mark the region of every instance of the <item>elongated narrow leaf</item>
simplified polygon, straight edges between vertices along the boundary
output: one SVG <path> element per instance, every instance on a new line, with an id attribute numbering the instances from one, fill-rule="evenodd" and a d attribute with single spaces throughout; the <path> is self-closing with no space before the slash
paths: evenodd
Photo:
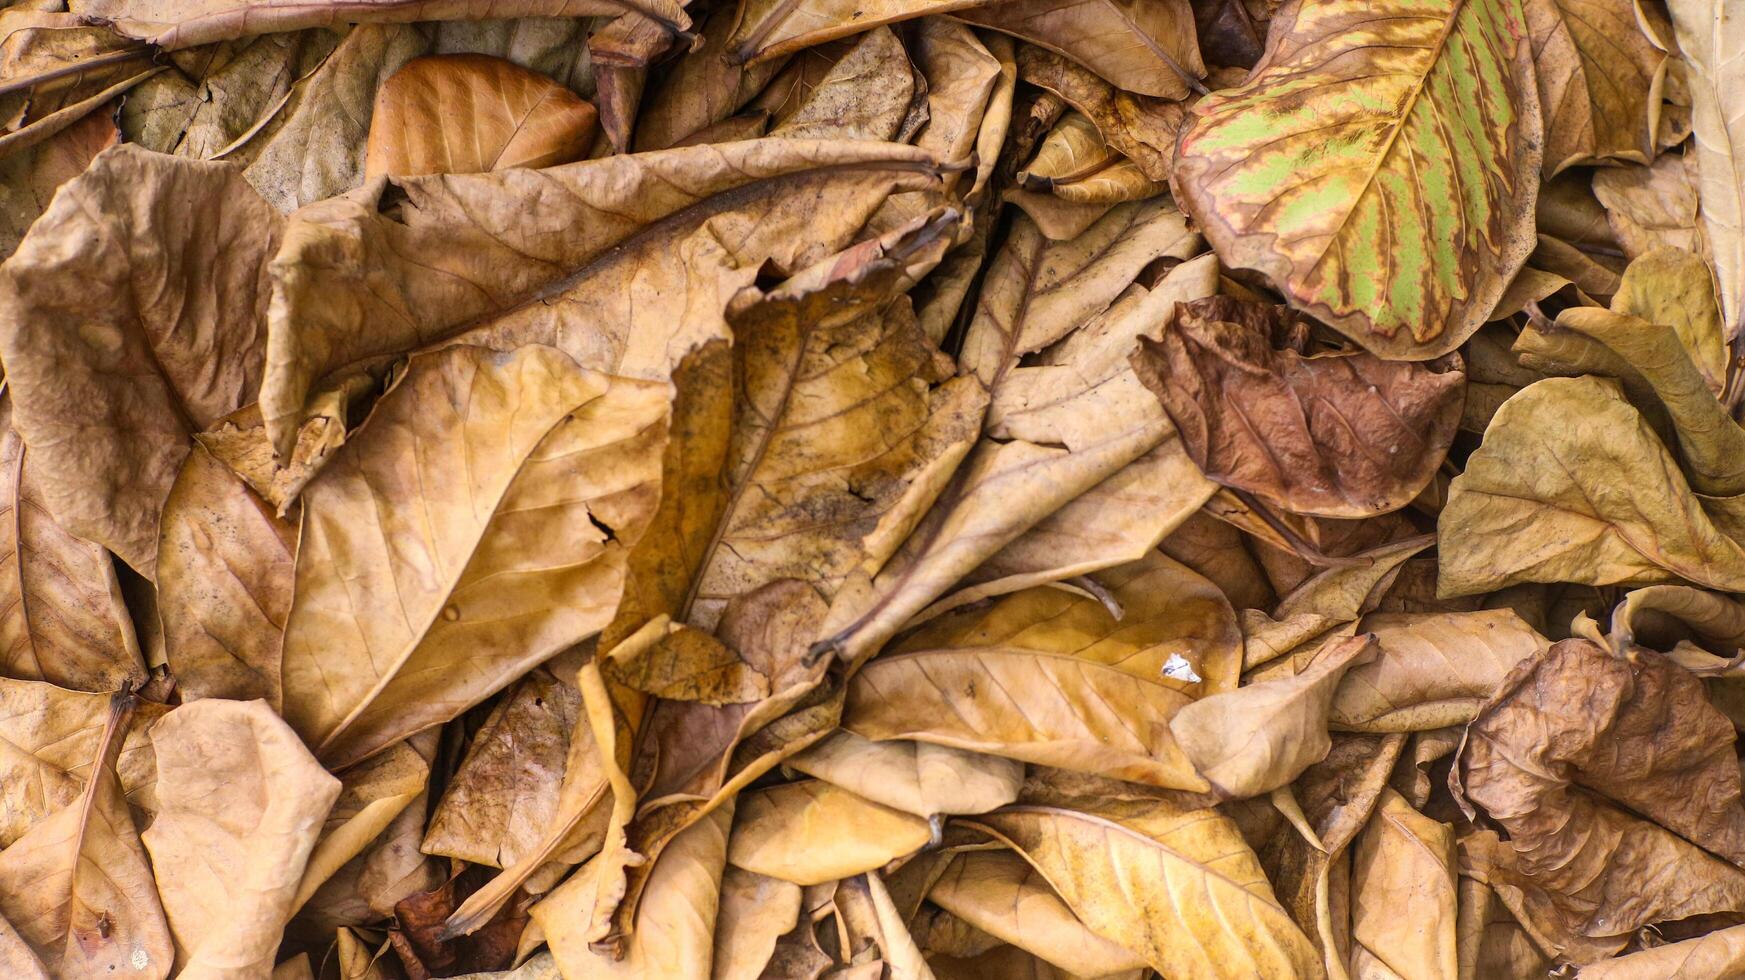
<path id="1" fill-rule="evenodd" d="M 80 13 L 112 22 L 120 32 L 171 50 L 255 34 L 353 22 L 408 22 L 428 20 L 613 15 L 633 9 L 675 29 L 689 26 L 689 20 L 672 0 L 416 0 L 211 0 L 84 0 Z"/>
<path id="2" fill-rule="evenodd" d="M 1246 84 L 1197 102 L 1182 137 L 1174 177 L 1182 200 L 1227 264 L 1264 272 L 1291 302 L 1383 357 L 1421 359 L 1453 350 L 1483 323 L 1534 245 L 1533 206 L 1538 187 L 1541 150 L 1539 108 L 1519 0 L 1440 0 L 1436 2 L 1322 3 L 1297 1 L 1281 9 L 1271 25 L 1268 51 Z"/>
<path id="3" fill-rule="evenodd" d="M 133 627 L 122 598 L 112 559 L 105 549 L 67 533 L 48 511 L 27 461 L 28 452 L 17 432 L 10 428 L 10 400 L 0 396 L 0 598 L 0 673 L 13 678 L 41 680 L 79 690 L 107 692 L 144 681 L 144 667 Z"/>
<path id="4" fill-rule="evenodd" d="M 1730 11 L 1724 0 L 1673 0 L 1668 4 L 1681 54 L 1690 70 L 1686 73 L 1691 96 L 1694 155 L 1700 171 L 1701 218 L 1708 233 L 1729 338 L 1738 336 L 1745 313 L 1745 113 L 1740 96 L 1741 85 L 1745 85 L 1745 21 Z"/>
<path id="5" fill-rule="evenodd" d="M 330 373 L 443 340 L 474 321 L 501 313 L 492 335 L 558 345 L 600 369 L 616 369 L 630 326 L 601 316 L 602 305 L 638 273 L 696 277 L 727 263 L 716 240 L 682 249 L 677 244 L 713 214 L 740 216 L 739 207 L 757 200 L 750 212 L 794 222 L 783 227 L 770 219 L 765 234 L 744 244 L 769 250 L 746 259 L 753 264 L 769 256 L 797 269 L 840 247 L 860 224 L 851 212 L 822 221 L 813 208 L 798 209 L 788 195 L 831 186 L 845 205 L 856 192 L 876 195 L 873 207 L 894 184 L 924 185 L 931 160 L 923 152 L 901 146 L 768 140 L 588 161 L 544 171 L 405 179 L 392 185 L 406 194 L 407 207 L 385 215 L 376 200 L 334 199 L 300 212 L 273 267 L 275 297 L 260 405 L 280 458 L 290 453 L 305 402 L 317 380 Z M 711 204 L 635 248 L 588 263 L 653 223 L 708 200 Z M 685 349 L 670 350 L 666 337 L 645 339 L 661 356 L 642 370 L 664 379 Z M 676 332 L 691 311 L 684 288 L 665 293 Z M 716 316 L 739 284 L 717 288 L 707 302 Z M 550 226 L 528 227 L 521 222 L 530 207 L 549 214 Z M 591 283 L 594 292 L 553 308 L 548 303 Z M 801 256 L 806 246 L 826 236 L 831 242 Z M 705 340 L 715 334 L 692 324 Z M 603 345 L 619 356 L 602 357 Z M 790 213 L 804 210 L 806 223 Z"/>

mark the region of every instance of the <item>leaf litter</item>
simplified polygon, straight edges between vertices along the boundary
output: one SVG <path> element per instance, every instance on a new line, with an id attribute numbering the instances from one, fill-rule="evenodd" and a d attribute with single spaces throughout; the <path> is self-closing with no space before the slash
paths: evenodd
<path id="1" fill-rule="evenodd" d="M 0 0 L 0 973 L 23 978 L 871 980 L 1705 978 L 1745 975 L 1745 427 L 1745 22 L 1726 0 L 211 0 Z"/>

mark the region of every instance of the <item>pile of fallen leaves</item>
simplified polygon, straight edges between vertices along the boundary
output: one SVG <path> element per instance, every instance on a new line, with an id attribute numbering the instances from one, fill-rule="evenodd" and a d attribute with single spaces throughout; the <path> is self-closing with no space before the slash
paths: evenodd
<path id="1" fill-rule="evenodd" d="M 1745 9 L 1727 0 L 737 0 L 0 0 L 0 978 L 867 980 L 1709 978 L 1745 975 L 1745 818 L 1737 739 L 1745 714 Z"/>

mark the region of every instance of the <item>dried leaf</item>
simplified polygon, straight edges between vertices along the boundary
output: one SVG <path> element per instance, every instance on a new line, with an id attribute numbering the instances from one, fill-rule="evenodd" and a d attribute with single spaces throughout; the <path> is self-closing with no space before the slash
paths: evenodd
<path id="1" fill-rule="evenodd" d="M 1729 16 L 1722 3 L 1711 0 L 1672 0 L 1668 5 L 1680 52 L 1687 67 L 1685 76 L 1691 100 L 1694 153 L 1699 169 L 1702 219 L 1713 253 L 1716 276 L 1729 338 L 1737 337 L 1745 310 L 1745 183 L 1738 180 L 1745 163 L 1745 127 L 1738 107 L 1740 82 L 1745 78 L 1745 63 L 1737 56 L 1745 44 L 1745 21 Z"/>
<path id="2" fill-rule="evenodd" d="M 1260 795 L 1294 780 L 1306 767 L 1324 758 L 1331 744 L 1326 731 L 1327 718 L 1339 682 L 1350 669 L 1372 661 L 1376 654 L 1376 638 L 1369 634 L 1332 639 L 1300 669 L 1270 672 L 1266 678 L 1232 691 L 1212 695 L 1180 709 L 1168 723 L 1176 743 L 1197 772 L 1224 798 L 1240 798 Z"/>
<path id="3" fill-rule="evenodd" d="M 1352 875 L 1355 898 L 1352 911 L 1354 941 L 1400 976 L 1453 980 L 1457 977 L 1456 922 L 1457 905 L 1455 840 L 1453 828 L 1417 812 L 1397 793 L 1387 789 L 1357 844 Z"/>
<path id="4" fill-rule="evenodd" d="M 597 882 L 594 864 L 586 865 L 562 887 L 532 909 L 534 920 L 544 930 L 563 975 L 591 977 L 710 976 L 715 928 L 728 849 L 728 832 L 735 816 L 731 801 L 677 835 L 656 861 L 645 890 L 647 897 L 637 929 L 623 958 L 617 959 L 591 951 L 572 913 L 586 909 L 589 887 Z"/>
<path id="5" fill-rule="evenodd" d="M 1549 643 L 1510 609 L 1463 613 L 1384 613 L 1365 616 L 1361 628 L 1377 637 L 1377 656 L 1373 661 L 1351 668 L 1339 683 L 1329 713 L 1329 722 L 1340 729 L 1366 731 L 1424 731 L 1469 722 L 1514 665 L 1546 648 Z"/>
<path id="6" fill-rule="evenodd" d="M 251 34 L 331 25 L 340 22 L 403 22 L 431 20 L 551 16 L 613 15 L 628 10 L 640 12 L 678 30 L 690 24 L 678 6 L 666 0 L 513 0 L 507 3 L 472 0 L 269 0 L 254 2 L 237 0 L 81 0 L 81 13 L 108 21 L 125 35 L 141 38 L 161 48 L 172 50 Z"/>
<path id="7" fill-rule="evenodd" d="M 9 846 L 32 827 L 76 801 L 91 779 L 91 767 L 103 745 L 111 696 L 70 691 L 46 683 L 5 679 L 0 681 L 0 784 L 0 849 Z M 114 767 L 130 804 L 147 813 L 157 809 L 155 792 L 156 764 L 146 730 L 166 712 L 163 706 L 143 701 L 132 711 Z"/>
<path id="8" fill-rule="evenodd" d="M 157 761 L 158 816 L 141 835 L 151 860 L 175 942 L 178 976 L 265 973 L 270 967 L 307 862 L 327 814 L 341 791 L 341 783 L 323 770 L 289 727 L 263 703 L 204 699 L 177 708 L 152 727 L 151 738 Z"/>
<path id="9" fill-rule="evenodd" d="M 1654 654 L 1617 656 L 1587 640 L 1570 638 L 1516 667 L 1469 728 L 1455 770 L 1464 797 L 1510 837 L 1471 839 L 1471 860 L 1516 913 L 1554 951 L 1583 964 L 1618 951 L 1636 929 L 1651 922 L 1745 908 L 1745 873 L 1733 866 L 1745 852 L 1745 816 L 1730 724 L 1708 704 L 1698 679 Z"/>
<path id="10" fill-rule="evenodd" d="M 161 978 L 169 975 L 174 953 L 149 864 L 114 769 L 127 737 L 134 698 L 120 694 L 111 701 L 81 792 L 53 816 L 38 823 L 0 852 L 0 912 L 42 967 L 52 968 L 56 976 L 91 976 L 120 971 Z"/>
<path id="11" fill-rule="evenodd" d="M 1205 98 L 1191 108 L 1172 178 L 1183 202 L 1227 264 L 1264 273 L 1293 303 L 1382 357 L 1421 359 L 1452 351 L 1481 325 L 1533 247 L 1532 216 L 1541 154 L 1539 113 L 1521 8 L 1514 0 L 1440 1 L 1429 5 L 1290 3 L 1273 19 L 1266 56 L 1241 88 Z"/>
<path id="12" fill-rule="evenodd" d="M 43 503 L 61 526 L 114 552 L 144 575 L 153 574 L 160 510 L 188 448 L 189 437 L 250 400 L 258 391 L 268 292 L 266 261 L 278 244 L 280 220 L 230 165 L 187 161 L 122 146 L 103 152 L 86 172 L 65 186 L 0 271 L 0 348 L 13 401 L 13 425 L 31 451 Z"/>
<path id="13" fill-rule="evenodd" d="M 277 707 L 282 703 L 280 655 L 287 615 L 291 604 L 298 528 L 275 515 L 266 502 L 203 447 L 190 451 L 164 505 L 158 548 L 158 603 L 168 659 L 185 698 L 219 697 L 241 700 L 260 698 Z"/>
<path id="14" fill-rule="evenodd" d="M 986 815 L 977 824 L 1018 850 L 1092 931 L 1131 950 L 1153 968 L 1173 977 L 1230 977 L 1264 975 L 1318 976 L 1319 956 L 1273 896 L 1253 856 L 1231 826 L 1206 812 L 1181 814 L 1160 813 L 1131 824 L 1071 810 L 1025 806 Z M 1179 897 L 1192 895 L 1192 904 L 1184 907 Z"/>
<path id="15" fill-rule="evenodd" d="M 940 814 L 974 814 L 992 810 L 1016 800 L 1023 781 L 1023 766 L 1016 761 L 925 742 L 889 741 L 873 742 L 845 729 L 785 761 L 788 767 L 841 787 L 874 802 L 924 818 Z"/>
<path id="16" fill-rule="evenodd" d="M 929 900 L 966 921 L 1063 969 L 1092 977 L 1144 968 L 1145 959 L 1088 929 L 1035 869 L 1019 855 L 1006 851 L 972 851 L 955 856 L 928 894 Z"/>
<path id="17" fill-rule="evenodd" d="M 0 596 L 4 596 L 4 612 L 0 614 L 0 672 L 9 677 L 43 681 L 78 690 L 106 692 L 145 682 L 145 669 L 110 554 L 103 548 L 69 534 L 55 520 L 46 507 L 23 441 L 10 426 L 11 398 L 0 396 L 0 525 L 6 558 L 0 562 Z"/>
<path id="18" fill-rule="evenodd" d="M 423 728 L 445 721 L 503 687 L 532 666 L 606 626 L 624 583 L 626 552 L 641 535 L 656 506 L 669 400 L 665 386 L 609 377 L 585 370 L 555 350 L 535 345 L 507 355 L 460 346 L 413 360 L 405 380 L 380 403 L 362 434 L 344 446 L 304 493 L 304 529 L 296 568 L 296 595 L 286 624 L 283 675 L 287 717 L 331 765 L 348 764 Z M 406 512 L 388 508 L 383 500 L 410 491 L 417 503 Z"/>
<path id="19" fill-rule="evenodd" d="M 1603 161 L 1651 162 L 1657 150 L 1654 140 L 1661 107 L 1659 95 L 1665 69 L 1666 52 L 1638 24 L 1635 4 L 1618 0 L 1532 0 L 1523 4 L 1533 49 L 1540 104 L 1544 115 L 1545 173 L 1548 177 L 1574 164 Z"/>
<path id="20" fill-rule="evenodd" d="M 427 852 L 494 867 L 510 866 L 532 850 L 541 841 L 558 808 L 558 794 L 571 739 L 582 709 L 577 687 L 544 670 L 536 670 L 516 684 L 474 737 L 466 757 L 434 811 L 421 848 Z"/>
<path id="21" fill-rule="evenodd" d="M 1171 325 L 1158 342 L 1144 337 L 1134 361 L 1136 370 L 1170 414 L 1192 459 L 1212 478 L 1292 513 L 1339 518 L 1368 517 L 1402 508 L 1423 489 L 1441 464 L 1455 435 L 1465 379 L 1457 359 L 1425 365 L 1384 361 L 1363 352 L 1304 355 L 1278 343 L 1294 322 L 1287 311 L 1218 296 L 1177 305 Z"/>
<path id="22" fill-rule="evenodd" d="M 722 261 L 720 243 L 688 253 L 677 245 L 694 226 L 671 222 L 638 248 L 603 254 L 651 224 L 706 200 L 720 212 L 734 211 L 749 199 L 760 200 L 771 241 L 795 248 L 843 230 L 798 224 L 789 194 L 879 190 L 877 197 L 929 167 L 924 153 L 899 147 L 768 140 L 579 163 L 543 172 L 415 178 L 387 185 L 406 195 L 406 207 L 382 214 L 382 189 L 361 200 L 338 198 L 299 214 L 274 265 L 280 309 L 269 326 L 269 361 L 260 402 L 269 433 L 281 457 L 290 451 L 312 385 L 324 375 L 441 340 L 487 314 L 506 314 L 493 335 L 551 344 L 598 363 L 603 331 L 621 329 L 606 367 L 622 361 L 629 324 L 601 323 L 599 304 L 629 275 L 665 259 L 676 279 Z M 634 365 L 664 378 L 683 351 L 669 352 L 664 337 L 650 343 L 661 351 L 656 364 Z M 567 299 L 588 312 L 586 322 L 567 328 L 561 318 Z M 535 201 L 550 220 L 545 229 L 523 226 L 522 219 Z M 572 290 L 596 282 L 596 293 L 577 297 Z M 686 218 L 701 224 L 708 215 L 692 212 Z M 734 215 L 754 227 L 753 214 Z M 675 315 L 687 309 L 676 294 Z M 481 329 L 475 341 L 494 336 Z"/>
<path id="23" fill-rule="evenodd" d="M 803 886 L 819 884 L 874 870 L 927 844 L 933 836 L 927 820 L 877 804 L 827 782 L 809 780 L 741 794 L 727 860 L 736 867 Z"/>
<path id="24" fill-rule="evenodd" d="M 1593 584 L 1646 583 L 1678 576 L 1721 589 L 1745 588 L 1745 550 L 1715 524 L 1664 446 L 1615 385 L 1595 378 L 1550 379 L 1531 385 L 1502 406 L 1462 475 L 1456 478 L 1438 525 L 1445 531 L 1439 547 L 1438 589 L 1445 596 L 1491 591 L 1520 581 L 1567 581 Z M 1531 535 L 1516 533 L 1531 521 Z"/>
<path id="25" fill-rule="evenodd" d="M 436 55 L 413 59 L 388 78 L 378 90 L 370 124 L 365 177 L 484 172 L 519 167 L 544 167 L 570 162 L 584 155 L 593 135 L 596 116 L 593 106 L 550 79 L 505 60 L 476 55 Z"/>

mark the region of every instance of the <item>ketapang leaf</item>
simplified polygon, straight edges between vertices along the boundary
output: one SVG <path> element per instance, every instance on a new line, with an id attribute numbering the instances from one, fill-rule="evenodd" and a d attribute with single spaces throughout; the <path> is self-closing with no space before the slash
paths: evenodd
<path id="1" fill-rule="evenodd" d="M 543 167 L 574 161 L 586 153 L 598 119 L 594 107 L 557 82 L 506 60 L 479 55 L 428 55 L 409 62 L 380 87 L 371 121 L 365 168 L 365 176 L 484 172 L 519 167 Z"/>
<path id="2" fill-rule="evenodd" d="M 1452 351 L 1479 327 L 1535 245 L 1533 214 L 1541 161 L 1540 112 L 1519 0 L 1384 0 L 1376 2 L 1294 0 L 1273 18 L 1267 52 L 1243 86 L 1198 101 L 1182 134 L 1173 178 L 1179 197 L 1226 264 L 1264 272 L 1289 301 L 1384 358 L 1421 359 Z"/>

